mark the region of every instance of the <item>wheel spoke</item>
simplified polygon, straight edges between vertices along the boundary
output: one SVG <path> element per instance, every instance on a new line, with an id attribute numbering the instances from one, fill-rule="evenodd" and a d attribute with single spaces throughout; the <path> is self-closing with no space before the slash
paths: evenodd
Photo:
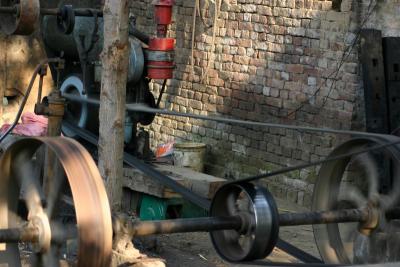
<path id="1" fill-rule="evenodd" d="M 77 224 L 64 224 L 60 222 L 53 221 L 51 222 L 52 242 L 54 242 L 60 244 L 68 240 L 75 239 L 79 238 L 78 237 L 78 229 L 76 225 Z"/>
<path id="2" fill-rule="evenodd" d="M 16 160 L 16 164 L 13 164 L 14 168 L 13 169 L 14 173 L 17 175 L 17 179 L 19 182 L 21 189 L 22 197 L 30 214 L 33 215 L 42 212 L 43 208 L 42 207 L 42 202 L 41 193 L 42 191 L 38 179 L 32 175 L 35 174 L 34 167 L 31 160 L 26 157 L 18 157 Z"/>
<path id="3" fill-rule="evenodd" d="M 18 225 L 16 226 L 24 225 L 28 222 L 27 221 L 23 219 L 20 215 L 13 211 L 9 210 L 8 213 L 8 217 L 9 225 Z"/>
<path id="4" fill-rule="evenodd" d="M 398 204 L 400 197 L 400 167 L 396 165 L 397 166 L 394 166 L 393 178 L 393 182 L 392 187 L 388 195 L 385 195 L 381 194 L 380 197 L 380 204 L 383 209 L 386 210 L 396 206 L 396 204 Z"/>
<path id="5" fill-rule="evenodd" d="M 378 166 L 375 159 L 373 157 L 370 153 L 366 154 L 363 154 L 356 157 L 356 160 L 364 170 L 365 175 L 366 175 L 368 183 L 368 198 L 370 199 L 379 195 L 379 177 Z"/>
<path id="6" fill-rule="evenodd" d="M 229 215 L 235 215 L 237 214 L 239 210 L 237 200 L 238 195 L 236 192 L 233 191 L 227 196 L 226 200 L 226 204 Z"/>
<path id="7" fill-rule="evenodd" d="M 242 236 L 240 241 L 242 249 L 247 253 L 250 251 L 251 251 L 253 244 L 254 238 L 250 235 L 245 235 L 247 236 Z"/>
<path id="8" fill-rule="evenodd" d="M 384 210 L 388 210 L 396 205 L 398 202 L 400 192 L 394 190 L 393 189 L 389 195 L 384 195 L 382 194 L 379 196 L 380 208 Z"/>
<path id="9" fill-rule="evenodd" d="M 338 200 L 340 201 L 345 200 L 343 201 L 348 201 L 352 203 L 357 207 L 360 208 L 366 205 L 367 201 L 367 199 L 366 198 L 358 188 L 352 185 L 347 185 L 342 189 L 340 191 Z"/>
<path id="10" fill-rule="evenodd" d="M 53 245 L 49 248 L 51 249 L 46 253 L 41 254 L 41 263 L 45 266 L 57 267 L 60 266 L 60 253 L 59 248 L 57 245 Z"/>
<path id="11" fill-rule="evenodd" d="M 21 267 L 21 261 L 19 251 L 18 244 L 14 243 L 8 243 L 10 244 L 6 244 L 6 246 L 4 250 L 2 248 L 0 251 L 0 266 L 4 266 L 3 264 L 7 264 L 5 266 L 20 267 Z"/>
<path id="12" fill-rule="evenodd" d="M 53 218 L 54 214 L 54 209 L 56 208 L 58 200 L 59 200 L 61 195 L 60 193 L 62 189 L 65 184 L 65 179 L 64 172 L 61 165 L 57 161 L 53 178 L 52 179 L 46 200 L 47 200 L 46 213 L 49 218 Z"/>

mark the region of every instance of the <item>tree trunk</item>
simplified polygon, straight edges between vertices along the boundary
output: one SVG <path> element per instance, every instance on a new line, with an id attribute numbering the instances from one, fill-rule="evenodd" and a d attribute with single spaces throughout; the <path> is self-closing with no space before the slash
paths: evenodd
<path id="1" fill-rule="evenodd" d="M 117 211 L 121 209 L 122 191 L 123 159 L 124 136 L 125 106 L 129 46 L 128 37 L 128 29 L 129 9 L 127 0 L 106 0 L 104 6 L 104 46 L 102 54 L 102 79 L 100 101 L 101 101 L 99 115 L 100 122 L 99 137 L 99 167 L 101 175 L 105 181 L 108 194 L 113 211 Z"/>

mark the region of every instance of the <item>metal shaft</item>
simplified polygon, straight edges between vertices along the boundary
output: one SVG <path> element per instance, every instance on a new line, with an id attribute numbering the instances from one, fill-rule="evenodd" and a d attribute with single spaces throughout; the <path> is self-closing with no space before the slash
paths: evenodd
<path id="1" fill-rule="evenodd" d="M 243 221 L 240 216 L 231 216 L 229 217 L 208 217 L 192 219 L 162 220 L 164 221 L 144 221 L 134 224 L 131 231 L 133 236 L 141 236 L 157 234 L 164 234 L 188 232 L 206 232 L 220 230 L 226 230 L 233 229 L 237 230 L 241 229 Z M 316 224 L 341 223 L 348 222 L 362 222 L 368 220 L 368 211 L 360 209 L 344 209 L 346 210 L 316 212 L 294 213 L 279 214 L 279 226 L 290 226 Z"/>
<path id="2" fill-rule="evenodd" d="M 238 230 L 242 229 L 244 222 L 242 216 L 228 216 L 224 217 L 208 217 L 188 219 L 181 219 L 154 221 L 143 221 L 134 223 L 130 228 L 129 231 L 132 236 L 143 236 L 161 234 L 181 233 L 190 232 L 207 232 L 221 230 Z M 292 226 L 316 224 L 341 223 L 352 222 L 363 222 L 368 220 L 368 209 L 343 209 L 345 210 L 315 212 L 295 213 L 289 213 L 279 214 L 279 226 Z M 0 229 L 0 242 L 37 242 L 39 234 L 38 229 L 30 227 L 22 227 L 24 228 L 6 229 Z M 61 231 L 54 231 L 57 229 L 52 229 L 55 233 L 56 239 L 64 240 L 67 238 L 56 233 Z M 400 216 L 399 210 L 395 210 L 394 212 L 390 212 L 392 219 Z"/>
<path id="3" fill-rule="evenodd" d="M 343 209 L 345 210 L 329 211 L 317 212 L 295 213 L 287 213 L 279 214 L 279 226 L 293 226 L 300 225 L 323 224 L 335 223 L 356 222 L 363 222 L 368 220 L 369 215 L 367 209 Z"/>
<path id="4" fill-rule="evenodd" d="M 158 234 L 185 233 L 183 232 L 205 232 L 218 230 L 235 229 L 239 230 L 242 225 L 242 219 L 238 216 L 233 216 L 231 217 L 209 217 L 190 219 L 177 219 L 173 220 L 153 221 L 145 221 L 134 224 L 131 233 L 134 236 L 142 236 Z"/>
<path id="5" fill-rule="evenodd" d="M 85 16 L 90 17 L 94 16 L 94 13 L 97 13 L 97 16 L 101 17 L 103 14 L 102 10 L 97 9 L 85 8 L 76 8 L 75 10 L 74 8 L 75 16 Z M 60 9 L 56 8 L 41 8 L 40 11 L 41 15 L 53 15 L 55 16 L 60 15 Z M 1 7 L 0 8 L 0 13 L 13 14 L 17 14 L 18 10 L 16 6 L 9 6 L 5 7 L 3 6 Z"/>
<path id="6" fill-rule="evenodd" d="M 28 227 L 24 227 L 22 228 L 4 229 L 0 229 L 0 242 L 10 243 L 25 242 L 31 242 L 33 243 L 38 241 L 39 236 L 39 232 L 37 228 Z"/>

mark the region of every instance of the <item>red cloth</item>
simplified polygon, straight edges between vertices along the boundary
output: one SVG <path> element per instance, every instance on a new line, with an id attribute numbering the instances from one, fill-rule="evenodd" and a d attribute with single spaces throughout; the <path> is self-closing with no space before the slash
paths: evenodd
<path id="1" fill-rule="evenodd" d="M 48 120 L 46 117 L 34 114 L 34 113 L 27 112 L 22 115 L 21 118 L 22 123 L 16 125 L 12 132 L 14 134 L 24 136 L 45 136 L 47 133 Z M 4 124 L 0 129 L 1 134 L 3 134 L 10 126 L 10 124 Z"/>

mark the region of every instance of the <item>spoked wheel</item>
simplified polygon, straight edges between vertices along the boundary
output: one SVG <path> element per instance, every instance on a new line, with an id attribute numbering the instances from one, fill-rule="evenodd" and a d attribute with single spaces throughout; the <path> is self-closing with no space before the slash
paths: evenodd
<path id="1" fill-rule="evenodd" d="M 221 257 L 231 262 L 244 261 L 249 261 L 259 259 L 263 259 L 271 253 L 277 241 L 279 232 L 277 207 L 272 196 L 266 189 L 247 183 L 235 184 L 225 185 L 217 191 L 211 205 L 210 216 L 241 216 L 243 223 L 241 229 L 237 230 L 223 230 L 210 232 L 211 238 L 215 248 Z"/>
<path id="2" fill-rule="evenodd" d="M 112 246 L 112 229 L 110 209 L 102 180 L 95 164 L 88 152 L 80 145 L 71 139 L 61 138 L 28 138 L 19 140 L 9 146 L 2 156 L 0 163 L 0 243 L 0 262 L 0 266 L 21 266 L 21 247 L 28 246 L 32 253 L 29 260 L 33 266 L 59 266 L 60 259 L 64 258 L 66 244 L 74 243 L 77 249 L 75 261 L 79 267 L 95 266 L 104 267 L 109 266 Z M 43 144 L 53 151 L 60 163 L 61 169 L 53 178 L 48 188 L 42 189 L 42 178 L 35 169 L 36 152 Z M 65 221 L 65 212 L 70 212 L 69 219 Z M 73 197 L 68 197 L 69 193 Z"/>
<path id="3" fill-rule="evenodd" d="M 398 222 L 390 219 L 390 212 L 397 208 L 400 194 L 400 146 L 396 145 L 371 153 L 365 153 L 326 163 L 321 166 L 318 179 L 314 189 L 313 203 L 312 208 L 316 211 L 326 211 L 344 208 L 356 208 L 368 210 L 370 219 L 365 223 L 338 223 L 313 226 L 315 239 L 322 258 L 327 263 L 339 263 L 343 264 L 391 262 L 398 260 L 396 256 L 399 243 L 400 228 L 396 227 Z M 380 138 L 356 139 L 348 141 L 337 148 L 331 153 L 331 157 L 358 151 L 371 147 L 400 140 L 397 136 L 388 136 Z M 385 178 L 390 180 L 390 186 L 386 189 L 381 185 Z"/>

